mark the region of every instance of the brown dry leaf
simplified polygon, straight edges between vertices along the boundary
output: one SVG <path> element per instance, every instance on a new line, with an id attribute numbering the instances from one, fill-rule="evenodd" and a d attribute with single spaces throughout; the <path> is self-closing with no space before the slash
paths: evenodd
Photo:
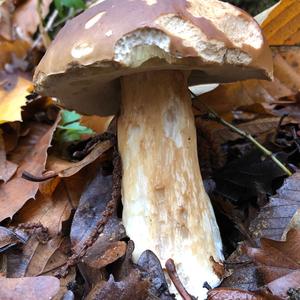
<path id="1" fill-rule="evenodd" d="M 3 137 L 2 131 L 0 128 L 0 181 L 2 181 L 6 182 L 13 176 L 17 169 L 17 164 L 15 164 L 7 160 L 6 157 L 5 145 Z"/>
<path id="2" fill-rule="evenodd" d="M 30 81 L 19 75 L 16 80 L 17 80 L 16 84 L 11 90 L 7 90 L 1 86 L 0 91 L 0 124 L 7 122 L 22 121 L 21 111 L 21 107 L 26 105 L 26 97 L 29 93 L 28 94 L 28 89 L 31 85 Z M 1 52 L 0 55 L 1 58 Z"/>
<path id="3" fill-rule="evenodd" d="M 272 82 L 260 80 L 249 80 L 228 84 L 222 84 L 214 90 L 200 96 L 199 100 L 195 100 L 198 107 L 201 106 L 200 101 L 204 102 L 223 116 L 227 113 L 232 111 L 241 106 L 250 106 L 256 103 L 261 103 L 268 111 L 273 112 L 272 109 L 275 104 L 288 104 L 295 103 L 294 96 L 299 92 L 300 86 L 300 73 L 299 69 L 300 61 L 300 46 L 290 47 L 283 46 L 281 47 L 274 47 L 272 48 L 274 59 L 274 79 Z M 291 101 L 283 101 L 283 98 L 288 99 L 289 96 Z"/>
<path id="4" fill-rule="evenodd" d="M 95 133 L 100 134 L 104 133 L 108 128 L 110 124 L 113 119 L 113 116 L 106 117 L 96 116 L 98 115 L 94 115 L 90 116 L 82 116 L 80 122 L 80 124 L 88 128 L 91 128 Z"/>
<path id="5" fill-rule="evenodd" d="M 6 278 L 0 277 L 0 296 L 1 300 L 48 300 L 55 296 L 59 289 L 59 281 L 57 278 L 50 276 L 42 276 L 38 277 L 12 278 Z"/>
<path id="6" fill-rule="evenodd" d="M 0 38 L 2 37 L 6 39 L 7 40 L 12 40 L 13 35 L 12 30 L 12 26 L 11 17 L 15 7 L 14 6 L 13 1 L 7 0 L 6 1 L 0 2 Z"/>
<path id="7" fill-rule="evenodd" d="M 0 39 L 0 70 L 3 69 L 4 65 L 8 63 L 11 63 L 14 56 L 21 59 L 25 57 L 29 49 L 29 45 L 26 41 L 22 40 L 9 41 L 3 40 Z"/>
<path id="8" fill-rule="evenodd" d="M 25 241 L 22 237 L 18 235 L 14 232 L 11 230 L 4 227 L 0 226 L 0 252 L 4 251 L 9 248 L 17 244 L 18 243 L 24 243 Z"/>
<path id="9" fill-rule="evenodd" d="M 200 118 L 196 118 L 196 126 L 199 133 L 199 140 L 201 144 L 201 155 L 198 157 L 204 157 L 206 161 L 210 160 L 213 168 L 219 168 L 223 167 L 227 159 L 226 157 L 226 153 L 222 147 L 223 144 L 239 139 L 240 137 L 237 133 L 233 132 L 226 127 L 222 125 L 212 121 L 203 120 Z M 237 125 L 238 128 L 254 136 L 260 142 L 264 143 L 266 140 L 266 136 L 272 132 L 278 125 L 279 121 L 279 117 L 267 117 L 269 118 L 264 118 Z"/>
<path id="10" fill-rule="evenodd" d="M 223 288 L 215 288 L 217 289 L 210 290 L 208 293 L 208 300 L 229 300 L 227 299 L 234 300 L 278 300 L 282 299 L 269 294 L 263 293 L 246 291 L 237 289 Z"/>
<path id="11" fill-rule="evenodd" d="M 285 230 L 282 236 L 282 240 L 285 240 L 286 239 L 286 235 L 289 230 L 293 228 L 296 229 L 300 230 L 300 207 L 296 212 L 288 225 Z"/>
<path id="12" fill-rule="evenodd" d="M 263 276 L 264 281 L 267 285 L 268 289 L 275 295 L 283 298 L 287 297 L 288 290 L 292 288 L 299 288 L 300 284 L 300 230 L 292 229 L 287 233 L 286 241 L 277 241 L 264 238 L 261 239 L 261 249 L 246 247 L 244 248 L 248 256 L 252 258 L 258 266 L 258 269 Z"/>
<path id="13" fill-rule="evenodd" d="M 110 140 L 98 143 L 95 147 L 85 158 L 78 162 L 73 162 L 67 161 L 52 155 L 49 156 L 47 163 L 47 169 L 48 171 L 52 171 L 60 177 L 69 177 L 75 174 L 88 165 L 95 161 L 111 148 L 112 148 L 112 143 Z"/>
<path id="14" fill-rule="evenodd" d="M 69 239 L 68 238 L 64 238 L 60 245 L 60 246 L 53 254 L 49 259 L 48 262 L 43 271 L 43 274 L 48 275 L 55 275 L 59 270 L 68 260 L 68 254 L 71 252 Z M 74 267 L 70 267 L 72 268 L 69 268 L 67 276 L 60 278 L 60 289 L 59 291 L 53 299 L 54 300 L 62 300 L 64 295 L 68 290 L 68 287 L 70 284 L 75 282 L 76 274 L 76 268 Z"/>
<path id="15" fill-rule="evenodd" d="M 113 276 L 111 275 L 108 281 L 97 286 L 89 294 L 86 299 L 89 300 L 117 300 L 115 299 L 130 300 L 134 299 L 137 300 L 142 300 L 147 299 L 148 295 L 148 289 L 150 285 L 149 281 L 142 278 L 141 273 L 137 270 L 132 270 L 128 276 L 122 280 L 117 282 L 115 281 Z"/>
<path id="16" fill-rule="evenodd" d="M 62 223 L 70 218 L 71 211 L 73 208 L 73 202 L 69 195 L 69 194 L 63 182 L 57 188 L 52 197 L 48 197 L 38 193 L 35 200 L 32 200 L 25 204 L 25 205 L 18 213 L 14 218 L 14 224 L 25 223 L 29 224 L 34 223 L 40 223 L 47 228 L 51 237 L 56 237 L 61 231 L 62 227 Z"/>
<path id="17" fill-rule="evenodd" d="M 51 258 L 63 242 L 62 233 L 62 229 L 63 223 L 69 219 L 73 208 L 72 201 L 69 197 L 69 194 L 62 182 L 56 190 L 51 198 L 38 193 L 35 200 L 28 201 L 20 211 L 15 215 L 13 225 L 24 224 L 28 227 L 32 227 L 38 229 L 42 226 L 47 230 L 44 242 L 41 244 L 38 231 L 33 231 L 29 240 L 22 248 L 22 251 L 11 252 L 7 254 L 8 260 L 8 266 L 9 276 L 17 277 L 24 276 L 36 276 L 43 273 Z M 39 227 L 35 224 L 40 224 Z"/>
<path id="18" fill-rule="evenodd" d="M 21 128 L 22 130 L 21 123 L 19 122 L 12 122 L 8 123 L 5 123 L 1 125 L 2 132 L 5 145 L 5 149 L 7 154 L 8 154 L 14 150 L 17 147 L 18 141 L 22 133 Z"/>
<path id="19" fill-rule="evenodd" d="M 262 28 L 270 45 L 294 45 L 300 43 L 300 2 L 297 0 L 281 0 L 279 4 L 271 11 L 261 25 Z"/>
<path id="20" fill-rule="evenodd" d="M 26 171 L 38 176 L 40 176 L 44 170 L 47 157 L 47 150 L 50 145 L 54 131 L 57 125 L 58 120 L 53 126 L 36 122 L 28 124 L 30 130 L 28 136 L 20 138 L 19 144 L 15 151 L 8 157 L 9 160 L 19 165 L 18 170 L 11 180 L 0 185 L 0 220 L 7 218 L 11 218 L 29 199 L 34 198 L 38 190 L 39 183 L 31 182 L 26 180 L 21 177 L 23 172 Z"/>
<path id="21" fill-rule="evenodd" d="M 86 188 L 81 197 L 78 208 L 74 216 L 70 234 L 73 250 L 75 253 L 79 253 L 83 249 L 86 242 L 90 239 L 96 229 L 97 231 L 97 225 L 103 218 L 103 216 L 107 210 L 107 207 L 112 198 L 112 191 L 113 185 L 112 180 L 112 176 L 108 174 L 102 168 L 98 171 L 97 175 Z M 125 229 L 115 211 L 113 215 L 111 215 L 104 226 L 103 230 L 91 247 L 87 251 L 82 261 L 86 263 L 91 267 L 100 269 L 122 257 L 126 251 L 126 242 L 120 241 L 126 237 Z"/>
<path id="22" fill-rule="evenodd" d="M 293 217 L 300 205 L 300 173 L 298 172 L 287 178 L 284 183 L 282 187 L 278 190 L 276 195 L 271 197 L 267 205 L 262 207 L 257 217 L 252 221 L 250 225 L 249 230 L 253 238 L 257 239 L 263 237 L 274 239 L 280 239 L 284 232 L 292 217 Z"/>
<path id="23" fill-rule="evenodd" d="M 38 4 L 38 0 L 27 0 L 17 7 L 15 12 L 13 16 L 13 23 L 17 31 L 21 38 L 26 40 L 31 41 L 33 35 L 36 31 L 40 23 L 40 18 L 38 14 L 37 6 Z M 46 17 L 49 11 L 49 7 L 53 0 L 43 0 L 41 5 L 42 11 L 42 17 Z"/>

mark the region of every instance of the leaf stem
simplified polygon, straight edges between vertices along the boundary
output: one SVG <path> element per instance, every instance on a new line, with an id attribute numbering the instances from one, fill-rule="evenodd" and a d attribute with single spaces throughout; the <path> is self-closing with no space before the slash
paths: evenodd
<path id="1" fill-rule="evenodd" d="M 219 123 L 227 127 L 234 132 L 247 139 L 252 143 L 266 156 L 272 159 L 275 164 L 281 169 L 289 176 L 293 175 L 292 174 L 290 170 L 269 150 L 266 148 L 256 140 L 253 136 L 246 132 L 236 127 L 222 118 L 211 108 L 201 101 L 202 100 L 190 90 L 190 92 L 194 98 L 198 98 L 197 99 L 209 112 L 209 117 L 210 119 Z"/>

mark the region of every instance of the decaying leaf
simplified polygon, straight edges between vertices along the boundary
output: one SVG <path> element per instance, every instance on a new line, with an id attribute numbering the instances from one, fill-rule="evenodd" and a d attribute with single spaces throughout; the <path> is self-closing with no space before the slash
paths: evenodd
<path id="1" fill-rule="evenodd" d="M 300 57 L 295 53 L 299 53 L 299 46 L 289 47 L 282 46 L 278 47 L 273 47 L 272 50 L 274 58 L 274 80 L 271 82 L 260 80 L 249 80 L 233 83 L 221 85 L 211 92 L 201 95 L 198 102 L 196 99 L 197 106 L 200 106 L 200 100 L 210 106 L 220 114 L 224 116 L 227 113 L 232 111 L 241 106 L 249 106 L 258 103 L 263 104 L 266 109 L 273 112 L 274 105 L 279 104 L 290 104 L 292 101 L 283 101 L 284 98 L 293 97 L 298 93 L 300 85 L 300 75 L 299 71 Z M 291 57 L 293 54 L 293 59 L 284 59 L 287 57 Z"/>
<path id="2" fill-rule="evenodd" d="M 278 190 L 276 195 L 271 197 L 269 201 L 265 206 L 261 208 L 259 213 L 257 217 L 251 222 L 249 230 L 253 237 L 257 239 L 257 238 L 264 237 L 274 239 L 280 239 L 285 229 L 296 212 L 300 205 L 300 189 L 299 185 L 300 177 L 300 173 L 298 172 L 292 176 L 286 179 L 282 187 Z"/>
<path id="3" fill-rule="evenodd" d="M 236 289 L 224 288 L 218 288 L 212 290 L 208 292 L 208 300 L 229 300 L 227 299 L 236 300 L 280 300 L 281 298 L 272 295 L 267 293 L 259 292 L 253 292 Z"/>
<path id="4" fill-rule="evenodd" d="M 16 171 L 18 166 L 15 164 L 7 160 L 6 157 L 5 143 L 3 137 L 2 131 L 0 128 L 0 181 L 2 181 L 6 182 L 13 176 Z"/>
<path id="5" fill-rule="evenodd" d="M 249 247 L 245 248 L 247 255 L 253 259 L 258 266 L 258 270 L 263 276 L 264 281 L 270 291 L 275 295 L 283 298 L 287 297 L 288 290 L 292 288 L 299 288 L 300 284 L 300 231 L 292 228 L 287 234 L 286 241 L 277 241 L 264 238 L 261 239 L 261 247 L 260 249 Z"/>
<path id="6" fill-rule="evenodd" d="M 0 38 L 0 70 L 2 70 L 5 65 L 6 64 L 11 63 L 14 57 L 16 58 L 23 59 L 26 55 L 28 51 L 29 47 L 29 45 L 26 41 L 20 40 L 11 41 L 1 40 Z"/>
<path id="7" fill-rule="evenodd" d="M 81 116 L 80 123 L 81 124 L 86 127 L 90 128 L 95 132 L 98 134 L 101 134 L 105 132 L 108 128 L 110 124 L 113 119 L 113 116 L 106 117 L 96 116 L 98 115 L 93 115 L 91 116 Z"/>
<path id="8" fill-rule="evenodd" d="M 299 208 L 294 215 L 290 221 L 284 232 L 282 236 L 282 239 L 285 240 L 286 238 L 286 236 L 287 232 L 294 228 L 295 229 L 300 230 L 300 208 Z"/>
<path id="9" fill-rule="evenodd" d="M 108 140 L 108 141 L 101 142 L 97 144 L 94 148 L 85 158 L 80 161 L 76 162 L 72 162 L 65 160 L 62 159 L 53 155 L 50 155 L 47 162 L 47 170 L 52 172 L 60 177 L 69 177 L 75 174 L 81 170 L 83 168 L 96 160 L 112 147 L 112 142 Z"/>
<path id="10" fill-rule="evenodd" d="M 19 166 L 17 171 L 13 178 L 0 186 L 0 201 L 1 205 L 0 214 L 0 220 L 7 218 L 11 218 L 29 199 L 34 198 L 38 189 L 38 183 L 25 180 L 21 177 L 23 172 L 26 171 L 36 175 L 41 175 L 45 167 L 47 156 L 47 150 L 50 145 L 54 131 L 56 127 L 56 123 L 52 126 L 36 122 L 29 125 L 29 134 L 26 136 L 20 139 L 18 147 L 8 158 L 11 161 Z"/>
<path id="11" fill-rule="evenodd" d="M 162 300 L 174 300 L 175 296 L 169 292 L 168 285 L 161 265 L 159 260 L 153 252 L 149 250 L 145 250 L 141 255 L 137 263 L 137 264 L 142 270 L 146 272 L 150 282 L 149 293 L 157 297 Z"/>
<path id="12" fill-rule="evenodd" d="M 0 4 L 0 39 L 3 38 L 7 40 L 12 40 L 13 36 L 12 29 L 12 22 L 11 17 L 13 12 L 15 8 L 13 2 L 14 1 L 1 1 Z"/>
<path id="13" fill-rule="evenodd" d="M 59 281 L 57 278 L 48 276 L 41 276 L 39 277 L 11 278 L 6 278 L 0 277 L 0 290 L 1 300 L 22 300 L 26 299 L 35 300 L 48 300 L 55 296 L 59 289 Z"/>
<path id="14" fill-rule="evenodd" d="M 98 229 L 97 226 L 102 219 L 106 212 L 108 203 L 112 200 L 112 191 L 113 187 L 112 176 L 104 169 L 100 169 L 97 174 L 97 175 L 87 187 L 80 200 L 79 206 L 75 214 L 71 230 L 71 239 L 74 253 L 80 253 L 86 243 L 93 238 L 94 232 Z M 125 230 L 120 220 L 117 216 L 115 210 L 114 214 L 109 217 L 101 233 L 88 250 L 82 260 L 92 267 L 100 269 L 113 262 L 124 255 L 126 251 L 126 243 L 119 241 L 126 237 Z"/>
<path id="15" fill-rule="evenodd" d="M 142 278 L 141 273 L 137 270 L 132 270 L 128 276 L 124 280 L 120 281 L 115 281 L 113 275 L 110 276 L 108 281 L 102 284 L 102 286 L 98 286 L 87 297 L 87 300 L 116 300 L 114 299 L 131 300 L 133 299 L 138 300 L 143 300 L 147 299 L 148 295 L 149 281 Z"/>
<path id="16" fill-rule="evenodd" d="M 20 37 L 21 38 L 28 41 L 31 41 L 33 35 L 37 30 L 38 26 L 40 23 L 40 19 L 37 8 L 38 4 L 38 0 L 27 0 L 22 3 L 17 7 L 15 12 L 13 16 L 13 23 Z M 42 17 L 46 17 L 49 11 L 49 7 L 52 1 L 50 0 L 41 1 Z"/>
<path id="17" fill-rule="evenodd" d="M 4 251 L 13 246 L 19 243 L 23 243 L 27 240 L 23 237 L 17 234 L 11 230 L 7 228 L 0 226 L 0 252 Z"/>

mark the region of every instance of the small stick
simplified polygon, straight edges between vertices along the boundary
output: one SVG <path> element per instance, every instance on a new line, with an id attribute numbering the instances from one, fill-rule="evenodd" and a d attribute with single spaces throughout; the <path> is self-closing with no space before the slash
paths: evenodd
<path id="1" fill-rule="evenodd" d="M 45 173 L 41 176 L 36 176 L 26 171 L 24 171 L 21 177 L 29 181 L 36 182 L 43 182 L 47 180 L 51 179 L 57 176 L 59 175 L 57 173 L 53 171 L 49 171 Z"/>
<path id="2" fill-rule="evenodd" d="M 209 112 L 209 116 L 212 120 L 217 122 L 227 127 L 234 132 L 247 139 L 255 145 L 263 154 L 272 159 L 275 164 L 281 169 L 289 176 L 293 176 L 290 170 L 278 159 L 276 157 L 274 154 L 262 145 L 251 135 L 236 127 L 219 116 L 214 110 L 209 107 L 199 99 L 200 98 L 196 95 L 190 90 L 190 92 L 194 98 L 197 98 L 200 102 Z"/>
<path id="3" fill-rule="evenodd" d="M 173 259 L 168 259 L 165 264 L 166 269 L 169 276 L 175 287 L 183 299 L 184 300 L 195 300 L 196 298 L 192 296 L 187 292 L 180 279 L 177 273 L 175 265 Z"/>

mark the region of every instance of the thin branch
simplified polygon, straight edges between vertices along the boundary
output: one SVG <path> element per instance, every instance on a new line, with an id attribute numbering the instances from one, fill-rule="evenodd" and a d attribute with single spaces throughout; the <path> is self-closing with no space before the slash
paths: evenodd
<path id="1" fill-rule="evenodd" d="M 257 141 L 253 136 L 246 132 L 236 127 L 219 116 L 215 111 L 200 100 L 198 96 L 194 94 L 191 90 L 189 90 L 193 97 L 195 98 L 208 110 L 210 119 L 219 123 L 227 127 L 234 132 L 247 139 L 252 143 L 266 156 L 272 159 L 275 164 L 281 169 L 289 176 L 293 175 L 292 174 L 290 170 L 270 151 Z"/>

